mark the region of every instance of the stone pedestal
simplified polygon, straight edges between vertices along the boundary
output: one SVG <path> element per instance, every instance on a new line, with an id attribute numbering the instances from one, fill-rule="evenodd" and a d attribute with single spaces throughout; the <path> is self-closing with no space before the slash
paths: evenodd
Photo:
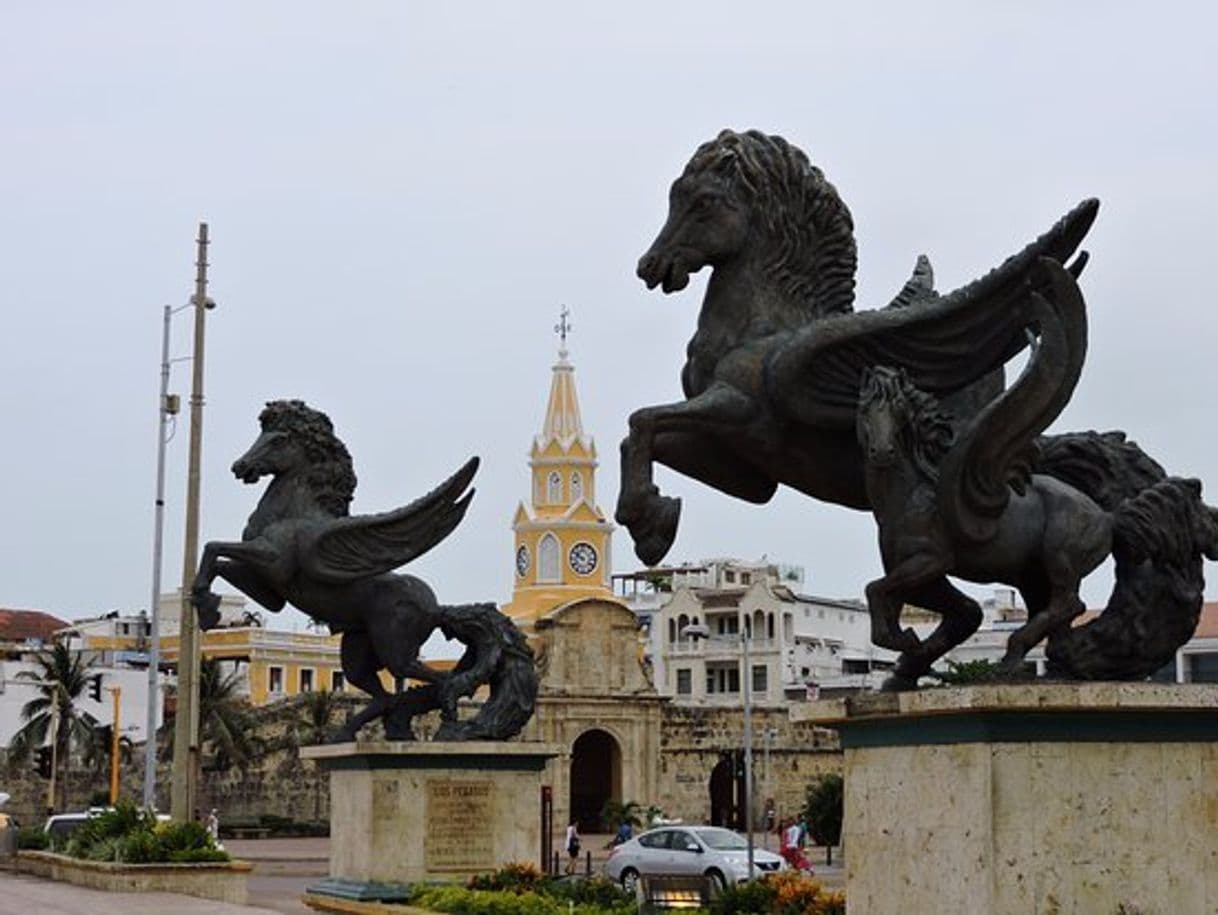
<path id="1" fill-rule="evenodd" d="M 416 881 L 461 880 L 515 861 L 541 865 L 540 795 L 545 763 L 559 752 L 557 747 L 523 742 L 361 742 L 302 748 L 301 757 L 317 761 L 329 771 L 331 822 L 330 879 L 308 891 L 364 900 L 401 898 L 401 885 Z"/>
<path id="2" fill-rule="evenodd" d="M 850 915 L 933 912 L 940 915 L 1115 915 L 1118 911 L 1204 915 L 1218 912 L 1218 686 L 1101 683 L 971 687 L 858 697 L 809 704 L 800 714 L 839 731 L 845 756 L 845 822 L 846 890 Z"/>

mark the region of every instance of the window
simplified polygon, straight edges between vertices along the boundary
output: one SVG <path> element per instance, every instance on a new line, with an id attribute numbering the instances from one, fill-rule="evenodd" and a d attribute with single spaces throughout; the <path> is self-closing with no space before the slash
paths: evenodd
<path id="1" fill-rule="evenodd" d="M 670 644 L 677 641 L 677 635 L 676 620 L 668 619 L 668 641 Z"/>
<path id="2" fill-rule="evenodd" d="M 751 584 L 751 573 L 746 572 L 742 572 L 740 578 L 742 585 L 747 585 Z"/>
<path id="3" fill-rule="evenodd" d="M 643 847 L 657 849 L 664 849 L 668 848 L 669 841 L 672 834 L 672 830 L 661 830 L 661 831 L 645 834 L 639 837 L 638 841 Z"/>
<path id="4" fill-rule="evenodd" d="M 765 694 L 768 690 L 768 668 L 764 665 L 752 667 L 752 680 L 751 688 L 754 694 Z"/>
<path id="5" fill-rule="evenodd" d="M 676 686 L 677 695 L 690 695 L 692 692 L 692 674 L 690 669 L 686 668 L 677 669 Z"/>
<path id="6" fill-rule="evenodd" d="M 577 471 L 572 473 L 570 486 L 571 492 L 571 503 L 576 502 L 583 498 L 583 488 L 582 475 Z"/>
<path id="7" fill-rule="evenodd" d="M 344 674 L 340 671 L 331 671 L 331 691 L 338 692 L 344 690 L 345 682 Z"/>
<path id="8" fill-rule="evenodd" d="M 314 676 L 314 669 L 304 668 L 300 670 L 300 692 L 311 692 L 315 689 Z"/>
<path id="9" fill-rule="evenodd" d="M 547 502 L 554 504 L 562 503 L 562 479 L 561 474 L 556 471 L 552 471 L 548 476 L 547 487 Z"/>
<path id="10" fill-rule="evenodd" d="M 738 667 L 734 665 L 708 666 L 707 671 L 707 694 L 725 693 L 734 694 L 740 692 L 740 672 Z"/>
<path id="11" fill-rule="evenodd" d="M 540 581 L 554 582 L 560 580 L 560 547 L 558 539 L 551 533 L 546 533 L 540 540 L 538 550 L 538 576 Z"/>
<path id="12" fill-rule="evenodd" d="M 719 635 L 734 635 L 739 633 L 739 619 L 735 616 L 729 617 L 722 617 L 717 620 L 717 631 Z"/>
<path id="13" fill-rule="evenodd" d="M 767 638 L 774 639 L 775 635 L 774 613 L 772 612 L 767 615 L 767 623 L 766 627 L 767 631 Z"/>
<path id="14" fill-rule="evenodd" d="M 280 666 L 273 666 L 269 667 L 268 686 L 269 692 L 273 694 L 278 694 L 283 692 L 283 668 Z"/>
<path id="15" fill-rule="evenodd" d="M 735 583 L 736 576 L 734 571 L 725 571 L 724 576 L 725 582 L 730 583 Z"/>
<path id="16" fill-rule="evenodd" d="M 1207 683 L 1218 682 L 1218 653 L 1208 652 L 1185 655 L 1187 681 L 1195 683 Z"/>

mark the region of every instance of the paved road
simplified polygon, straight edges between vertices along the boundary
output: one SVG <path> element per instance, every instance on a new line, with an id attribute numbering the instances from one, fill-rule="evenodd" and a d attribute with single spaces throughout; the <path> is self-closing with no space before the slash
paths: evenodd
<path id="1" fill-rule="evenodd" d="M 101 891 L 0 871 L 0 915 L 136 915 L 258 915 L 275 915 L 275 910 L 251 906 L 239 906 L 170 893 L 115 893 Z"/>

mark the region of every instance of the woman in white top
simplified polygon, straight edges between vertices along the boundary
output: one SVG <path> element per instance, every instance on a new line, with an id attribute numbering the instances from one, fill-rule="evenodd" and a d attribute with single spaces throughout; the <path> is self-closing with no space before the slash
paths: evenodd
<path id="1" fill-rule="evenodd" d="M 576 820 L 572 820 L 566 829 L 565 846 L 569 857 L 566 869 L 566 875 L 573 875 L 576 871 L 576 867 L 580 850 L 580 838 L 578 832 Z"/>

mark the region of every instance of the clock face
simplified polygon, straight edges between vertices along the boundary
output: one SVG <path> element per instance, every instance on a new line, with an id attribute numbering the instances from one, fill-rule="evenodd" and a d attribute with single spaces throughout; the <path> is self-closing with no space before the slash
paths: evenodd
<path id="1" fill-rule="evenodd" d="M 597 552 L 591 544 L 584 542 L 579 542 L 572 547 L 569 554 L 569 562 L 571 567 L 577 574 L 584 575 L 590 574 L 595 570 L 598 560 Z"/>
<path id="2" fill-rule="evenodd" d="M 515 564 L 518 576 L 523 577 L 526 575 L 530 564 L 530 555 L 527 546 L 521 545 L 516 552 Z"/>

